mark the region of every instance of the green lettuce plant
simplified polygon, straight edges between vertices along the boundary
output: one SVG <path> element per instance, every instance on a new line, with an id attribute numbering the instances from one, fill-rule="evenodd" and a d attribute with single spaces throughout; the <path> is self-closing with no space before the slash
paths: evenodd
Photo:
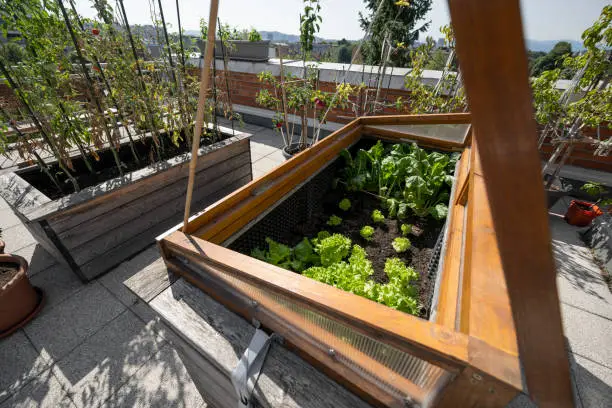
<path id="1" fill-rule="evenodd" d="M 327 225 L 332 226 L 337 226 L 341 224 L 342 222 L 342 218 L 332 214 L 326 223 Z"/>
<path id="2" fill-rule="evenodd" d="M 382 223 L 385 221 L 385 217 L 380 210 L 377 209 L 373 211 L 371 217 L 374 223 Z"/>
<path id="3" fill-rule="evenodd" d="M 315 250 L 320 257 L 321 264 L 325 267 L 340 261 L 348 255 L 351 248 L 351 240 L 347 237 L 340 234 L 334 234 L 319 241 L 315 246 Z"/>
<path id="4" fill-rule="evenodd" d="M 401 253 L 405 252 L 411 247 L 411 243 L 409 239 L 405 237 L 398 237 L 393 240 L 392 245 L 395 251 L 399 253 Z"/>
<path id="5" fill-rule="evenodd" d="M 361 237 L 368 241 L 372 240 L 372 239 L 374 232 L 374 228 L 366 225 L 360 229 L 360 233 Z"/>
<path id="6" fill-rule="evenodd" d="M 351 201 L 347 198 L 345 198 L 341 200 L 338 207 L 344 211 L 348 211 L 351 207 Z"/>
<path id="7" fill-rule="evenodd" d="M 413 225 L 411 224 L 401 224 L 400 229 L 403 236 L 407 236 L 408 235 L 412 232 L 412 229 Z"/>

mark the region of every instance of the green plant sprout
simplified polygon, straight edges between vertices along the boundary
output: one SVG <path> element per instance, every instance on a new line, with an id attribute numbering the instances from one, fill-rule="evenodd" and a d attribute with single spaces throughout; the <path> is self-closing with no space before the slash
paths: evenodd
<path id="1" fill-rule="evenodd" d="M 411 224 L 401 224 L 401 225 L 400 229 L 403 236 L 405 236 L 409 235 L 412 231 L 413 225 Z"/>
<path id="2" fill-rule="evenodd" d="M 360 233 L 361 237 L 368 241 L 371 241 L 374 233 L 374 228 L 366 225 L 360 229 Z"/>
<path id="3" fill-rule="evenodd" d="M 409 239 L 404 237 L 398 237 L 393 240 L 392 245 L 395 251 L 399 253 L 401 253 L 405 252 L 411 247 L 411 243 Z"/>
<path id="4" fill-rule="evenodd" d="M 261 34 L 254 28 L 250 30 L 250 31 L 248 34 L 248 41 L 253 42 L 263 41 L 262 40 Z"/>
<path id="5" fill-rule="evenodd" d="M 335 215 L 332 215 L 328 220 L 326 224 L 330 226 L 337 226 L 341 224 L 343 219 Z"/>
<path id="6" fill-rule="evenodd" d="M 384 223 L 385 219 L 385 217 L 380 210 L 377 209 L 373 211 L 371 217 L 374 223 Z"/>
<path id="7" fill-rule="evenodd" d="M 351 201 L 347 198 L 345 198 L 341 200 L 338 207 L 344 211 L 348 211 L 351 207 Z"/>

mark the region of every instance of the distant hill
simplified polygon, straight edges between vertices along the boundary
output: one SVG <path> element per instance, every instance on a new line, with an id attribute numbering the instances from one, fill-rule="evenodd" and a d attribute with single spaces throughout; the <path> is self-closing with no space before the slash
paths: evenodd
<path id="1" fill-rule="evenodd" d="M 581 51 L 585 49 L 580 41 L 570 40 L 534 40 L 526 39 L 526 45 L 527 49 L 533 51 L 540 51 L 547 52 L 551 50 L 559 41 L 565 41 L 569 42 L 572 46 L 572 51 Z"/>

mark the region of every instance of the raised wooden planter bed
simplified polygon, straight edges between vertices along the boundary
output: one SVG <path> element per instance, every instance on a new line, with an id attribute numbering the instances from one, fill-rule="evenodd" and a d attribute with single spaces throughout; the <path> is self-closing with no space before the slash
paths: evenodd
<path id="1" fill-rule="evenodd" d="M 0 194 L 16 212 L 39 243 L 57 259 L 68 266 L 84 281 L 91 280 L 151 244 L 156 236 L 180 221 L 182 215 L 190 155 L 183 154 L 110 180 L 58 199 L 52 200 L 20 177 L 30 169 L 23 169 L 0 178 Z M 194 195 L 194 208 L 203 208 L 252 180 L 249 135 L 244 133 L 200 149 L 195 185 L 197 189 Z"/>
<path id="2" fill-rule="evenodd" d="M 524 389 L 514 328 L 495 236 L 491 227 L 491 215 L 480 170 L 479 157 L 467 131 L 470 114 L 362 118 L 354 121 L 261 178 L 250 183 L 190 220 L 184 232 L 177 227 L 161 237 L 159 243 L 168 268 L 182 276 L 234 311 L 249 319 L 256 318 L 267 328 L 281 334 L 297 352 L 366 400 L 377 405 L 404 407 L 407 400 L 422 406 L 464 406 L 473 402 L 493 406 L 503 406 Z M 273 228 L 284 228 L 288 215 L 280 222 L 269 224 L 270 217 L 331 163 L 335 160 L 341 150 L 357 143 L 361 138 L 372 138 L 395 142 L 416 142 L 421 146 L 440 150 L 461 152 L 450 202 L 444 247 L 436 271 L 438 275 L 429 320 L 409 315 L 256 259 L 230 249 L 262 225 L 273 235 Z"/>

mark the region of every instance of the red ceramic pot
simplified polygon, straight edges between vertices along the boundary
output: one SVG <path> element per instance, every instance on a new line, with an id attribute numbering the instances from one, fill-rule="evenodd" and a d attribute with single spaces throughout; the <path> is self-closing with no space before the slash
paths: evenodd
<path id="1" fill-rule="evenodd" d="M 601 210 L 597 205 L 584 201 L 576 200 L 572 200 L 564 218 L 568 224 L 582 227 L 587 226 L 591 223 L 594 218 L 603 214 Z"/>

